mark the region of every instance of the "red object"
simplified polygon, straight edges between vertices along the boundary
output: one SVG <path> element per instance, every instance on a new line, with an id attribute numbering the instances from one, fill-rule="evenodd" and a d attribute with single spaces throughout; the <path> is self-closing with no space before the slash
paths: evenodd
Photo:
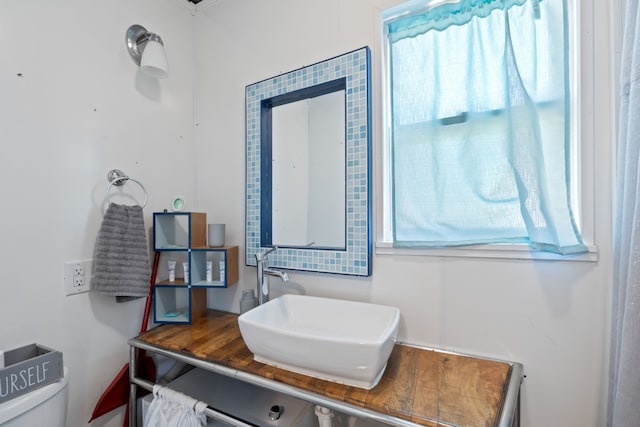
<path id="1" fill-rule="evenodd" d="M 129 370 L 129 362 L 123 366 L 103 393 L 99 399 L 90 418 L 89 422 L 125 404 L 127 405 L 123 426 L 128 427 L 129 401 L 130 393 Z M 160 252 L 156 251 L 154 257 L 153 266 L 150 281 L 150 288 L 147 297 L 144 310 L 140 334 L 146 332 L 148 325 L 151 306 L 160 256 Z M 138 376 L 145 379 L 155 382 L 156 372 L 156 367 L 152 358 L 143 351 L 137 349 L 136 354 L 138 372 Z"/>

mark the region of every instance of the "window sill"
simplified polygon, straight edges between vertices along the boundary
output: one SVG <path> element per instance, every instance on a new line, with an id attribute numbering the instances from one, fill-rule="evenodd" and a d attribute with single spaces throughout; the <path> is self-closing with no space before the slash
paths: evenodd
<path id="1" fill-rule="evenodd" d="M 478 258 L 515 259 L 538 260 L 594 262 L 598 261 L 598 248 L 594 245 L 589 245 L 587 253 L 576 255 L 564 256 L 552 253 L 531 251 L 527 245 L 521 244 L 504 244 L 476 245 L 442 248 L 394 248 L 391 242 L 377 241 L 375 249 L 376 255 L 424 256 L 443 257 Z"/>

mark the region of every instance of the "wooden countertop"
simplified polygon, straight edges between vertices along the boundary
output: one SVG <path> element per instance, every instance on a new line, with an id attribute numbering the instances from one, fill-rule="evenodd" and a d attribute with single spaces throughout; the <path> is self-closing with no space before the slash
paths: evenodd
<path id="1" fill-rule="evenodd" d="M 508 363 L 454 354 L 404 345 L 396 344 L 389 359 L 385 373 L 377 386 L 371 390 L 367 390 L 317 379 L 266 365 L 253 360 L 253 355 L 246 346 L 239 331 L 237 314 L 208 310 L 207 314 L 190 325 L 165 324 L 157 327 L 132 340 L 133 346 L 138 341 L 158 348 L 262 377 L 326 397 L 421 425 L 434 427 L 439 426 L 484 427 L 497 425 L 513 366 Z"/>

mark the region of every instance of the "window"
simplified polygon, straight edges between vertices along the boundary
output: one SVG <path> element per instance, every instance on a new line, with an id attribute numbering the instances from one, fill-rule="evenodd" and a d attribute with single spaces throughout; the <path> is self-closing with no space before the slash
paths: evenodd
<path id="1" fill-rule="evenodd" d="M 386 154 L 385 229 L 387 238 L 397 247 L 441 247 L 486 244 L 520 244 L 533 250 L 569 255 L 586 252 L 574 213 L 577 178 L 574 172 L 577 149 L 570 87 L 575 74 L 572 67 L 572 41 L 567 0 L 461 0 L 455 3 L 436 0 L 428 3 L 427 9 L 408 8 L 389 10 L 384 19 L 386 46 L 386 117 L 389 130 Z"/>

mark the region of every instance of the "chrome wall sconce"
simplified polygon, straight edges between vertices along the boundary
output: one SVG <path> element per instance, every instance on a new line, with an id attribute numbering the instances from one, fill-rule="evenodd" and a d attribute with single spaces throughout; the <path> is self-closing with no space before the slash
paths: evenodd
<path id="1" fill-rule="evenodd" d="M 126 40 L 128 52 L 133 60 L 140 68 L 145 73 L 155 78 L 168 78 L 168 65 L 163 43 L 161 38 L 157 34 L 149 32 L 143 27 L 139 25 L 131 25 L 126 32 Z"/>

